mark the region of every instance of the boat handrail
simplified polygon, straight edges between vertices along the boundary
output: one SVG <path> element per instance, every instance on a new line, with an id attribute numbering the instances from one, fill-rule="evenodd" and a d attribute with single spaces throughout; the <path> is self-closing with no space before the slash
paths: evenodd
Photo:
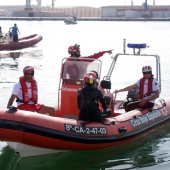
<path id="1" fill-rule="evenodd" d="M 120 56 L 140 56 L 147 57 L 152 56 L 150 57 L 155 57 L 156 61 L 156 74 L 155 76 L 159 83 L 160 87 L 160 93 L 161 91 L 161 70 L 160 61 L 160 57 L 158 55 L 152 54 L 129 54 L 131 53 L 127 54 L 123 53 L 119 53 L 117 54 L 113 57 L 110 58 L 112 58 L 112 62 L 108 71 L 107 75 L 102 78 L 104 79 L 111 80 L 111 76 L 115 67 L 117 60 Z"/>

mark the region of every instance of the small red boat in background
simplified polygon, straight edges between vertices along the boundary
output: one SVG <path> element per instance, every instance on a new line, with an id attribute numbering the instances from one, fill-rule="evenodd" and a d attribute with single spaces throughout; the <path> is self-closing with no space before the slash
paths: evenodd
<path id="1" fill-rule="evenodd" d="M 0 51 L 9 50 L 17 50 L 30 47 L 33 46 L 41 41 L 43 38 L 42 36 L 38 34 L 34 34 L 29 36 L 24 37 L 19 39 L 18 42 L 12 42 L 9 36 L 8 37 L 8 32 L 7 35 L 2 37 L 1 36 L 0 43 Z"/>

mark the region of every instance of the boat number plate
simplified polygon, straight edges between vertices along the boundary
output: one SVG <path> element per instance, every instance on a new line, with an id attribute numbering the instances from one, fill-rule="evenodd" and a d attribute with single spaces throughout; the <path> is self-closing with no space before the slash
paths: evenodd
<path id="1" fill-rule="evenodd" d="M 73 132 L 81 134 L 91 134 L 102 135 L 106 135 L 107 133 L 107 129 L 104 127 L 91 127 L 79 126 L 75 125 L 65 124 L 65 130 L 71 132 Z"/>

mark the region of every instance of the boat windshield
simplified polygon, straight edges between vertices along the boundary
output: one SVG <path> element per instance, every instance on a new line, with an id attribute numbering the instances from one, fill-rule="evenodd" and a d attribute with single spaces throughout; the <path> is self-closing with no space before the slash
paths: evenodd
<path id="1" fill-rule="evenodd" d="M 65 79 L 70 79 L 83 80 L 84 78 L 85 73 L 89 72 L 94 71 L 98 73 L 98 78 L 100 78 L 101 70 L 101 62 L 100 60 L 88 59 L 79 59 L 73 60 L 69 58 L 67 58 L 67 60 L 66 58 L 64 62 L 63 60 L 63 69 L 62 78 Z"/>

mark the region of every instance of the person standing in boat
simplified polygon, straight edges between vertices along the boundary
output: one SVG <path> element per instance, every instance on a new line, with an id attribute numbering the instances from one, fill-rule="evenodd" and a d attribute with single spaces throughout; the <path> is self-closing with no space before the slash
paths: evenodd
<path id="1" fill-rule="evenodd" d="M 112 54 L 112 50 L 110 50 L 99 52 L 89 56 L 81 56 L 80 47 L 80 45 L 76 44 L 74 46 L 70 46 L 68 49 L 68 53 L 70 54 L 70 57 L 75 58 L 83 58 L 81 59 L 86 58 L 90 58 L 97 59 L 104 55 L 106 53 Z"/>
<path id="2" fill-rule="evenodd" d="M 15 25 L 9 29 L 9 32 L 12 31 L 13 41 L 14 42 L 18 42 L 18 32 L 20 35 L 20 32 L 17 26 L 17 24 L 13 24 Z"/>
<path id="3" fill-rule="evenodd" d="M 127 112 L 134 109 L 139 108 L 144 108 L 142 109 L 149 108 L 153 108 L 155 101 L 159 96 L 160 92 L 160 88 L 158 82 L 155 78 L 153 78 L 152 70 L 151 66 L 147 65 L 149 66 L 143 66 L 142 69 L 143 77 L 134 84 L 126 87 L 119 90 L 116 90 L 115 93 L 117 93 L 121 92 L 126 91 L 137 88 L 138 87 L 140 88 L 139 93 L 139 100 L 135 101 L 128 101 L 124 103 L 124 108 L 126 112 Z"/>
<path id="4" fill-rule="evenodd" d="M 78 105 L 78 107 L 80 110 L 80 111 L 79 115 L 78 120 L 82 120 L 92 122 L 90 121 L 99 122 L 103 122 L 102 112 L 100 111 L 98 102 L 99 100 L 102 105 L 103 109 L 106 110 L 107 108 L 106 102 L 101 91 L 95 86 L 95 83 L 97 78 L 95 73 L 93 72 L 89 72 L 84 75 L 84 87 L 78 91 L 77 101 Z"/>
<path id="5" fill-rule="evenodd" d="M 83 62 L 83 60 L 84 59 L 90 58 L 94 59 L 97 59 L 104 55 L 106 53 L 112 54 L 112 50 L 110 50 L 99 52 L 89 56 L 81 56 L 80 47 L 80 45 L 76 44 L 74 46 L 70 46 L 68 49 L 68 53 L 71 55 L 69 57 L 71 58 L 67 61 L 72 61 L 74 59 L 75 61 L 77 57 L 78 58 L 82 59 Z M 79 70 L 78 66 L 75 64 L 71 65 L 69 65 L 67 69 L 67 71 L 69 74 L 69 78 L 77 79 L 81 76 L 79 76 L 80 74 L 84 75 L 86 71 L 86 67 L 85 69 L 84 66 L 81 66 L 81 70 Z M 85 61 L 91 62 L 93 60 L 84 60 Z"/>
<path id="6" fill-rule="evenodd" d="M 43 104 L 37 104 L 38 100 L 38 86 L 37 81 L 33 78 L 34 74 L 34 68 L 30 66 L 26 66 L 25 68 L 24 66 L 23 73 L 24 75 L 19 78 L 19 82 L 14 85 L 11 97 L 10 96 L 7 106 L 8 109 L 12 105 L 15 99 L 16 99 L 17 104 L 17 108 L 21 110 L 25 110 L 29 111 L 36 112 L 43 114 L 46 114 L 51 116 L 55 116 L 55 109 L 52 107 L 46 106 Z"/>

